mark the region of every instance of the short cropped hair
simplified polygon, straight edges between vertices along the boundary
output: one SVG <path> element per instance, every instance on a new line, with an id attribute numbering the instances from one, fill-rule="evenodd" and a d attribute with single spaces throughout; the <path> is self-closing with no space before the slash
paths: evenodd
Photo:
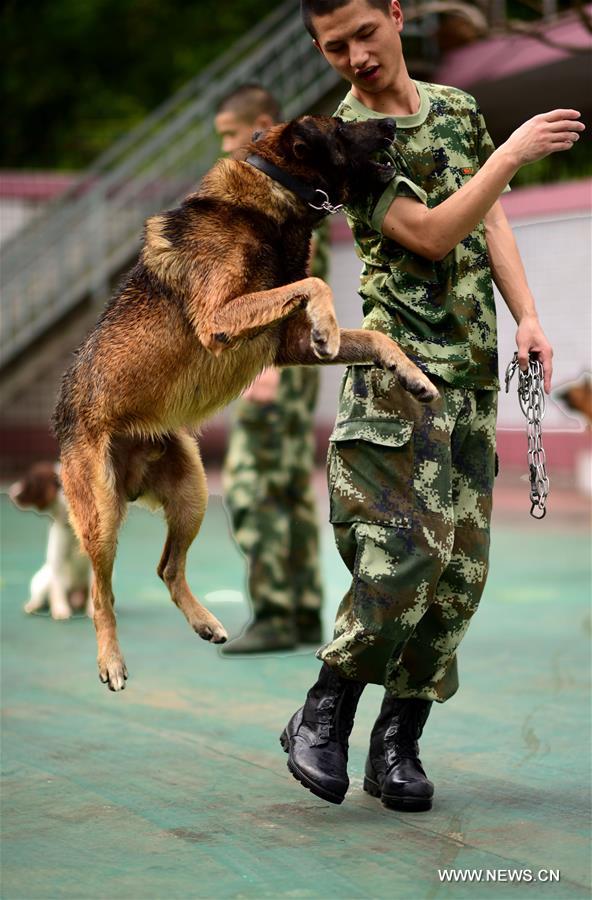
<path id="1" fill-rule="evenodd" d="M 321 16 L 326 15 L 348 4 L 351 0 L 301 0 L 301 14 L 305 27 L 312 37 L 316 40 L 316 33 L 312 21 L 314 16 Z M 383 10 L 386 14 L 390 6 L 390 0 L 365 0 L 370 7 Z"/>
<path id="2" fill-rule="evenodd" d="M 281 112 L 279 104 L 273 95 L 259 84 L 249 83 L 232 90 L 219 101 L 217 108 L 217 113 L 226 112 L 231 112 L 243 121 L 250 123 L 254 122 L 260 115 L 265 114 L 269 115 L 273 122 L 277 124 L 281 119 Z"/>

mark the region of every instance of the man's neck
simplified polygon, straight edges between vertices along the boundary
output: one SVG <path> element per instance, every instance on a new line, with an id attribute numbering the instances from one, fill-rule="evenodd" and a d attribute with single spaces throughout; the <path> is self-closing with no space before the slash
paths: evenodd
<path id="1" fill-rule="evenodd" d="M 397 81 L 377 93 L 370 93 L 365 91 L 357 85 L 352 85 L 351 92 L 356 99 L 369 109 L 384 114 L 402 117 L 414 115 L 419 111 L 421 101 L 414 83 L 405 70 Z"/>

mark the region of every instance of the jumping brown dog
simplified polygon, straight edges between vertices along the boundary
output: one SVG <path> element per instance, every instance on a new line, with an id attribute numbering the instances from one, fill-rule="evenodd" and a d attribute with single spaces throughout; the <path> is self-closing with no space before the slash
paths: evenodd
<path id="1" fill-rule="evenodd" d="M 186 553 L 199 530 L 207 502 L 206 478 L 197 447 L 186 429 L 198 425 L 237 396 L 268 365 L 366 362 L 379 364 L 395 372 L 404 386 L 424 403 L 438 396 L 436 388 L 387 335 L 366 330 L 339 330 L 328 285 L 315 277 L 306 277 L 311 232 L 320 215 L 302 196 L 246 161 L 219 161 L 180 207 L 147 220 L 140 259 L 76 355 L 74 363 L 64 375 L 53 424 L 61 446 L 62 478 L 74 525 L 94 569 L 93 599 L 100 679 L 114 691 L 124 689 L 127 671 L 117 638 L 111 583 L 117 536 L 127 502 L 140 497 L 163 509 L 169 531 L 157 571 L 193 629 L 204 639 L 221 644 L 227 636 L 222 624 L 192 595 L 185 578 Z M 381 193 L 394 172 L 371 157 L 392 142 L 395 129 L 393 120 L 381 119 L 347 124 L 330 117 L 305 117 L 271 128 L 248 150 L 295 179 L 316 197 L 347 203 L 357 191 Z"/>

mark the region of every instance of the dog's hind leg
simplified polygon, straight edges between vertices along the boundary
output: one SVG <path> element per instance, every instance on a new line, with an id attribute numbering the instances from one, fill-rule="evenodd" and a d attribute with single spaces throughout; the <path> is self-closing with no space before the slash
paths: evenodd
<path id="1" fill-rule="evenodd" d="M 116 486 L 117 482 L 110 457 L 108 438 L 104 436 L 97 445 L 81 440 L 76 443 L 62 448 L 61 464 L 61 477 L 65 493 L 69 502 L 72 523 L 84 549 L 91 561 L 94 576 L 92 589 L 94 609 L 93 618 L 97 637 L 99 678 L 113 691 L 124 690 L 127 677 L 127 670 L 118 642 L 115 617 L 113 609 L 112 574 L 116 548 L 117 531 L 123 517 L 124 501 Z"/>
<path id="2" fill-rule="evenodd" d="M 184 614 L 189 624 L 203 639 L 216 643 L 224 643 L 227 638 L 227 633 L 221 624 L 193 595 L 186 581 L 185 570 L 187 552 L 200 528 L 207 504 L 207 486 L 205 473 L 196 443 L 189 435 L 179 432 L 165 438 L 166 448 L 162 456 L 149 465 L 145 480 L 147 494 L 153 494 L 162 505 L 168 527 L 167 537 L 157 573 L 168 587 L 172 600 Z"/>

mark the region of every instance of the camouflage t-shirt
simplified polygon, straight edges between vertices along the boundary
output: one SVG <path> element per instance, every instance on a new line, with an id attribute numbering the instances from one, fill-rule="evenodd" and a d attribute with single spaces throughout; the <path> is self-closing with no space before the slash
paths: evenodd
<path id="1" fill-rule="evenodd" d="M 397 134 L 389 154 L 394 165 L 394 176 L 381 196 L 368 196 L 364 202 L 346 210 L 358 254 L 364 263 L 360 291 L 363 301 L 364 327 L 389 333 L 426 372 L 440 377 L 455 387 L 498 389 L 498 372 L 495 304 L 483 222 L 441 261 L 429 261 L 380 233 L 384 218 L 394 198 L 399 195 L 414 196 L 431 208 L 439 204 L 462 186 L 495 150 L 474 97 L 455 88 L 414 81 L 420 100 L 419 111 L 414 115 L 396 118 Z M 384 116 L 362 105 L 350 92 L 334 114 L 348 121 Z"/>

